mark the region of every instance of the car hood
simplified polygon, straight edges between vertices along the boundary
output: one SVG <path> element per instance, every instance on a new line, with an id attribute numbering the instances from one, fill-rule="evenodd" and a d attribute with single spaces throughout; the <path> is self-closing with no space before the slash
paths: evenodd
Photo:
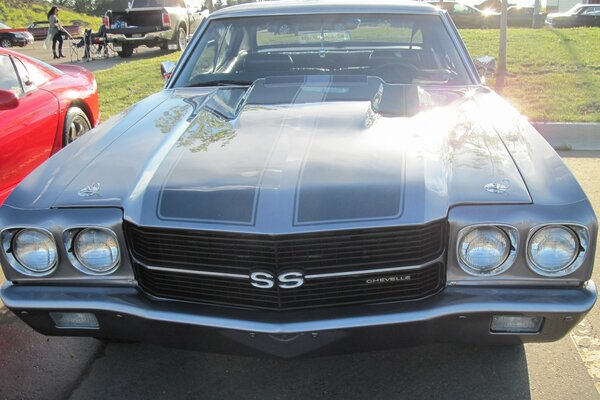
<path id="1" fill-rule="evenodd" d="M 138 224 L 153 226 L 187 226 L 191 228 L 251 230 L 272 233 L 318 229 L 329 226 L 353 226 L 417 224 L 445 217 L 450 207 L 461 204 L 531 203 L 531 198 L 515 164 L 500 138 L 487 121 L 486 111 L 475 101 L 483 89 L 425 89 L 410 85 L 394 85 L 395 94 L 379 88 L 372 99 L 344 100 L 344 91 L 335 85 L 305 82 L 299 85 L 255 84 L 252 88 L 184 89 L 163 92 L 139 104 L 63 150 L 23 183 L 6 203 L 21 208 L 112 206 L 123 207 L 126 219 Z"/>

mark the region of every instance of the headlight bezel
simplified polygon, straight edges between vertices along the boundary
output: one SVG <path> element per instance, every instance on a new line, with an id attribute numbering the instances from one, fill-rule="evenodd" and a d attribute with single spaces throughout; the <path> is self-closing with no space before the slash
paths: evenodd
<path id="1" fill-rule="evenodd" d="M 579 269 L 583 263 L 589 246 L 589 232 L 587 227 L 581 224 L 567 223 L 546 223 L 534 226 L 529 231 L 525 246 L 525 254 L 528 268 L 538 275 L 543 277 L 554 278 L 564 277 L 573 273 Z M 577 241 L 578 247 L 578 252 L 566 266 L 554 272 L 550 272 L 538 265 L 531 255 L 531 242 L 535 234 L 544 229 L 553 227 L 558 227 L 572 231 Z"/>
<path id="2" fill-rule="evenodd" d="M 66 253 L 71 265 L 84 274 L 94 276 L 103 276 L 110 275 L 117 271 L 122 261 L 122 252 L 117 233 L 111 229 L 103 226 L 85 225 L 87 226 L 70 227 L 63 232 L 63 242 Z M 99 230 L 108 233 L 115 241 L 117 249 L 117 259 L 110 268 L 105 271 L 97 271 L 86 266 L 84 262 L 80 260 L 74 249 L 76 239 L 83 231 L 92 229 Z"/>
<path id="3" fill-rule="evenodd" d="M 516 259 L 519 252 L 519 232 L 517 228 L 511 225 L 505 224 L 484 223 L 465 226 L 458 232 L 455 251 L 458 264 L 463 271 L 472 276 L 480 277 L 493 277 L 501 274 L 505 272 L 514 265 Z M 465 237 L 472 232 L 484 228 L 495 228 L 502 232 L 508 240 L 509 244 L 509 250 L 507 255 L 503 262 L 491 269 L 486 271 L 478 270 L 468 265 L 465 261 L 462 256 L 461 246 Z"/>
<path id="4" fill-rule="evenodd" d="M 16 227 L 7 227 L 0 232 L 0 239 L 2 251 L 9 264 L 14 270 L 23 275 L 36 278 L 49 276 L 57 270 L 57 267 L 60 263 L 60 250 L 56 239 L 53 233 L 47 229 L 39 226 L 20 226 Z M 42 271 L 36 271 L 27 267 L 17 255 L 14 248 L 14 241 L 19 234 L 29 230 L 41 232 L 50 238 L 55 249 L 56 254 L 56 258 L 50 267 L 47 268 Z"/>

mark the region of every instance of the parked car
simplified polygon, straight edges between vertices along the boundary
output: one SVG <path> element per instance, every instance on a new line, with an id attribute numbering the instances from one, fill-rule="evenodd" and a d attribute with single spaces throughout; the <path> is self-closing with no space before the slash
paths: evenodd
<path id="1" fill-rule="evenodd" d="M 202 0 L 133 0 L 125 11 L 108 11 L 104 18 L 108 40 L 112 41 L 115 49 L 122 58 L 131 57 L 135 48 L 144 45 L 148 47 L 159 47 L 165 50 L 183 50 L 186 46 L 189 38 L 197 29 L 207 13 L 204 9 Z"/>
<path id="2" fill-rule="evenodd" d="M 32 22 L 28 27 L 27 30 L 34 36 L 35 40 L 45 40 L 48 34 L 49 25 L 48 21 L 40 21 L 36 22 Z M 79 25 L 63 25 L 63 28 L 73 37 L 81 37 L 83 34 L 83 27 Z"/>
<path id="3" fill-rule="evenodd" d="M 12 51 L 0 49 L 0 137 L 0 204 L 20 181 L 38 166 L 59 150 L 98 124 L 100 119 L 96 82 L 92 73 L 80 67 L 72 65 L 50 66 L 40 61 Z"/>
<path id="4" fill-rule="evenodd" d="M 12 28 L 0 22 L 0 47 L 6 48 L 11 47 L 23 47 L 33 42 L 33 37 L 27 30 L 23 29 L 16 28 Z"/>
<path id="5" fill-rule="evenodd" d="M 429 3 L 448 12 L 455 25 L 459 28 L 498 28 L 500 25 L 500 13 L 493 10 L 482 11 L 472 6 L 453 1 L 430 1 Z"/>
<path id="6" fill-rule="evenodd" d="M 533 23 L 533 17 L 535 10 L 533 6 L 510 6 L 507 10 L 507 22 L 509 27 L 532 27 Z M 536 16 L 536 26 L 542 27 L 546 17 L 546 13 L 537 13 Z"/>
<path id="7" fill-rule="evenodd" d="M 583 26 L 600 27 L 600 4 L 577 4 L 567 12 L 563 13 L 551 13 L 547 15 L 546 24 L 552 27 L 561 28 L 576 27 Z"/>
<path id="8" fill-rule="evenodd" d="M 0 261 L 7 281 L 0 292 L 3 303 L 36 330 L 47 335 L 72 335 L 164 343 L 213 351 L 286 357 L 354 351 L 434 341 L 497 344 L 556 341 L 568 333 L 592 307 L 598 295 L 592 277 L 598 223 L 586 195 L 556 152 L 515 109 L 481 82 L 476 69 L 447 12 L 423 3 L 337 1 L 252 3 L 224 8 L 210 15 L 174 69 L 165 63 L 166 87 L 65 148 L 27 177 L 0 208 Z M 317 34 L 279 35 L 268 29 L 283 17 L 297 26 L 322 21 Z M 359 15 L 362 23 L 346 35 L 330 28 L 334 19 Z"/>

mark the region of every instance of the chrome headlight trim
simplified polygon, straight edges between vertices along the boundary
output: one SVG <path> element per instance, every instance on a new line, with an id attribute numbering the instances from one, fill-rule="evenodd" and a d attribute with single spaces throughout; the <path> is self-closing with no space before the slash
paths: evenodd
<path id="1" fill-rule="evenodd" d="M 109 275 L 116 271 L 120 265 L 121 259 L 122 256 L 117 234 L 115 232 L 108 228 L 100 226 L 83 226 L 79 227 L 75 227 L 67 229 L 63 233 L 63 241 L 66 253 L 69 260 L 72 265 L 81 272 L 87 275 L 100 276 Z M 91 230 L 92 229 L 102 231 L 106 233 L 114 239 L 117 249 L 117 256 L 115 260 L 106 271 L 97 271 L 87 266 L 78 256 L 75 251 L 75 242 L 78 235 L 87 230 Z"/>
<path id="2" fill-rule="evenodd" d="M 3 229 L 0 233 L 0 240 L 3 254 L 6 258 L 12 268 L 21 274 L 32 277 L 44 277 L 53 273 L 56 269 L 59 263 L 59 257 L 58 246 L 55 237 L 49 230 L 36 226 L 20 226 L 18 227 L 10 227 Z M 24 263 L 20 261 L 14 250 L 14 240 L 16 236 L 26 230 L 31 230 L 40 232 L 49 237 L 54 245 L 56 253 L 56 258 L 52 264 L 47 268 L 41 271 L 35 271 L 26 267 Z"/>
<path id="3" fill-rule="evenodd" d="M 527 239 L 526 246 L 526 253 L 527 265 L 532 271 L 541 276 L 554 278 L 563 277 L 572 273 L 581 267 L 586 256 L 589 244 L 589 232 L 587 227 L 583 225 L 570 223 L 549 223 L 547 224 L 541 224 L 530 229 Z M 578 241 L 579 249 L 578 253 L 574 255 L 572 260 L 561 269 L 555 272 L 550 272 L 538 265 L 533 259 L 531 255 L 531 241 L 534 235 L 544 228 L 549 228 L 552 227 L 558 227 L 567 229 L 572 231 Z"/>
<path id="4" fill-rule="evenodd" d="M 459 265 L 463 271 L 470 275 L 480 277 L 486 277 L 495 276 L 503 273 L 509 269 L 514 263 L 517 257 L 519 249 L 519 233 L 517 228 L 513 226 L 504 224 L 496 224 L 490 223 L 488 224 L 482 224 L 470 225 L 462 228 L 458 233 L 456 241 L 456 257 Z M 508 238 L 510 247 L 508 254 L 503 262 L 497 266 L 487 271 L 478 271 L 466 264 L 461 255 L 461 245 L 464 238 L 473 231 L 482 228 L 496 228 L 503 232 Z"/>

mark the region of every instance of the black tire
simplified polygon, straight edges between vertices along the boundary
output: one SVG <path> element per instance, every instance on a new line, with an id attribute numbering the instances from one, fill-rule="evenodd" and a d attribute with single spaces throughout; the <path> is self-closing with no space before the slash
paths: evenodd
<path id="1" fill-rule="evenodd" d="M 282 35 L 290 34 L 294 33 L 294 29 L 292 27 L 289 23 L 284 22 L 279 25 L 277 29 L 277 34 Z"/>
<path id="2" fill-rule="evenodd" d="M 178 51 L 183 51 L 187 46 L 187 32 L 184 26 L 181 26 L 178 28 L 176 42 Z"/>
<path id="3" fill-rule="evenodd" d="M 71 107 L 67 112 L 63 129 L 63 147 L 71 143 L 91 129 L 91 124 L 87 116 L 83 110 L 77 107 Z"/>
<path id="4" fill-rule="evenodd" d="M 134 47 L 127 44 L 123 44 L 122 47 L 122 51 L 117 52 L 118 55 L 122 58 L 128 58 L 132 56 L 134 49 Z"/>
<path id="5" fill-rule="evenodd" d="M 344 24 L 342 23 L 336 23 L 335 25 L 334 23 L 333 29 L 334 31 L 339 32 L 344 31 L 346 29 Z"/>
<path id="6" fill-rule="evenodd" d="M 7 48 L 11 47 L 12 45 L 11 41 L 8 39 L 2 39 L 0 42 L 0 47 Z"/>

